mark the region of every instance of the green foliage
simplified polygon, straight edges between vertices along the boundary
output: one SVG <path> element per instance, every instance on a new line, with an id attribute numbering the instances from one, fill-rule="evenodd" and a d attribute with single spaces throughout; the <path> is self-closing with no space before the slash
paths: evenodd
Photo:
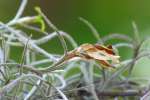
<path id="1" fill-rule="evenodd" d="M 35 22 L 39 22 L 41 25 L 41 31 L 44 32 L 45 32 L 45 24 L 43 19 L 40 13 L 40 8 L 39 7 L 35 7 L 35 11 L 37 11 L 38 15 L 36 19 L 35 18 Z"/>

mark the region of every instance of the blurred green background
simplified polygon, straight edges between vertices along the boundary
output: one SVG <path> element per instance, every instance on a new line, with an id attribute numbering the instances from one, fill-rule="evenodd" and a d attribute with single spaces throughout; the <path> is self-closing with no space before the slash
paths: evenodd
<path id="1" fill-rule="evenodd" d="M 78 43 L 90 42 L 94 44 L 95 40 L 92 36 L 89 29 L 81 22 L 78 19 L 78 17 L 82 17 L 86 19 L 92 23 L 96 27 L 100 34 L 102 36 L 106 35 L 110 33 L 122 33 L 132 35 L 133 32 L 131 22 L 134 20 L 137 24 L 140 32 L 143 37 L 144 33 L 147 35 L 150 33 L 146 31 L 148 31 L 150 27 L 150 5 L 149 7 L 150 1 L 148 0 L 27 0 L 29 1 L 26 9 L 24 15 L 35 15 L 34 7 L 36 6 L 40 6 L 41 8 L 47 16 L 51 19 L 53 23 L 57 25 L 59 29 L 63 30 L 71 34 L 75 39 Z M 15 16 L 15 14 L 19 6 L 21 0 L 0 0 L 0 8 L 1 6 L 0 13 L 0 20 L 4 22 L 8 21 Z"/>
<path id="2" fill-rule="evenodd" d="M 132 36 L 133 34 L 132 21 L 134 20 L 136 23 L 140 32 L 141 37 L 145 37 L 144 36 L 149 34 L 150 30 L 150 5 L 149 7 L 150 1 L 148 0 L 27 0 L 29 1 L 25 10 L 24 16 L 36 15 L 37 14 L 34 9 L 35 6 L 40 6 L 43 11 L 59 29 L 69 33 L 79 44 L 86 43 L 94 43 L 97 41 L 96 40 L 91 33 L 90 29 L 83 23 L 77 18 L 82 17 L 86 19 L 92 23 L 100 33 L 100 36 L 102 36 L 113 33 L 118 33 L 127 34 Z M 21 0 L 0 0 L 0 20 L 4 22 L 8 22 L 15 15 L 18 8 Z M 56 45 L 59 43 L 57 42 L 51 42 L 51 50 L 55 52 L 61 52 L 63 50 L 59 50 L 60 46 L 61 45 Z"/>
<path id="3" fill-rule="evenodd" d="M 59 29 L 69 33 L 77 42 L 78 44 L 89 43 L 94 43 L 97 41 L 96 40 L 91 33 L 90 29 L 77 18 L 82 17 L 86 19 L 92 23 L 100 33 L 100 36 L 104 36 L 108 34 L 114 33 L 118 33 L 127 34 L 131 36 L 133 35 L 132 21 L 134 20 L 136 23 L 138 27 L 141 37 L 144 37 L 149 35 L 150 29 L 150 0 L 27 0 L 29 1 L 25 10 L 24 16 L 34 15 L 38 14 L 34 11 L 34 6 L 40 6 L 43 11 Z M 7 22 L 15 16 L 17 10 L 20 4 L 20 0 L 0 0 L 0 21 L 5 22 Z M 56 42 L 52 42 L 49 46 L 47 45 L 44 47 L 48 49 L 48 50 L 52 50 L 54 53 L 58 52 L 62 53 L 63 50 L 62 50 L 60 45 L 58 45 L 58 41 L 54 41 Z M 131 54 L 131 53 L 126 51 L 126 53 L 122 52 L 122 56 L 123 54 L 127 56 Z M 36 35 L 38 34 L 33 34 Z"/>

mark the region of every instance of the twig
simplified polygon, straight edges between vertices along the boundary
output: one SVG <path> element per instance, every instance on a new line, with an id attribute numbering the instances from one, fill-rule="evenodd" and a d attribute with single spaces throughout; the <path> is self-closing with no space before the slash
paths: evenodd
<path id="1" fill-rule="evenodd" d="M 3 60 L 2 60 L 3 62 L 2 63 L 6 63 L 6 59 L 8 58 L 6 57 L 6 49 L 8 49 L 6 48 L 6 41 L 5 41 L 5 38 L 3 37 L 3 34 L 1 34 L 1 37 L 2 37 L 2 49 L 3 49 L 3 55 L 2 56 L 3 56 Z M 7 82 L 9 78 L 9 74 L 8 74 L 7 66 L 5 66 L 4 64 L 3 69 L 1 68 L 0 70 L 1 70 L 1 72 L 3 72 L 2 75 L 5 80 Z M 4 71 L 4 72 L 3 71 Z"/>
<path id="2" fill-rule="evenodd" d="M 20 97 L 18 97 L 19 92 L 22 88 L 22 84 L 23 85 L 21 80 L 19 80 L 17 84 L 16 82 L 16 87 L 14 92 L 15 92 L 13 97 L 14 99 L 15 100 Z"/>
<path id="3" fill-rule="evenodd" d="M 49 53 L 44 50 L 36 45 L 36 44 L 31 41 L 29 43 L 30 48 L 31 47 L 36 51 L 41 53 L 52 60 L 53 61 L 55 62 L 56 61 L 55 57 L 54 57 Z M 3 26 L 11 32 L 13 32 L 18 38 L 18 40 L 24 44 L 27 42 L 27 38 L 21 34 L 20 35 L 20 31 L 17 31 L 10 27 L 9 27 L 6 25 L 2 23 L 0 24 Z"/>
<path id="4" fill-rule="evenodd" d="M 134 32 L 134 36 L 137 46 L 139 45 L 141 41 L 140 38 L 137 26 L 135 22 L 133 21 L 132 20 L 132 24 Z"/>
<path id="5" fill-rule="evenodd" d="M 48 34 L 48 35 L 36 40 L 33 40 L 34 43 L 38 44 L 42 44 L 48 41 L 49 40 L 53 39 L 56 35 L 57 37 L 57 33 L 56 32 L 52 32 L 54 33 Z M 63 36 L 71 43 L 74 48 L 78 47 L 78 46 L 74 39 L 68 34 L 62 31 L 59 31 L 59 33 Z"/>
<path id="6" fill-rule="evenodd" d="M 66 96 L 60 89 L 56 88 L 56 89 L 63 99 L 64 100 L 69 100 Z"/>
<path id="7" fill-rule="evenodd" d="M 7 25 L 11 25 L 12 23 L 20 18 L 23 13 L 26 6 L 28 0 L 22 0 L 21 4 L 17 12 L 15 17 L 9 22 L 8 23 Z"/>
<path id="8" fill-rule="evenodd" d="M 140 99 L 141 100 L 148 100 L 150 96 L 150 91 L 149 91 L 143 95 L 142 96 Z"/>
<path id="9" fill-rule="evenodd" d="M 21 76 L 23 72 L 23 67 L 22 67 L 24 63 L 25 57 L 26 52 L 28 48 L 28 44 L 31 37 L 31 35 L 28 39 L 26 44 L 25 45 L 22 56 L 20 62 L 20 72 L 19 70 L 20 74 Z"/>
<path id="10" fill-rule="evenodd" d="M 135 90 L 126 90 L 124 91 L 107 91 L 99 92 L 98 94 L 99 98 L 101 96 L 107 96 L 111 97 L 122 96 L 122 97 L 129 96 L 142 96 L 146 93 L 141 91 Z"/>
<path id="11" fill-rule="evenodd" d="M 143 57 L 149 56 L 150 54 L 150 53 L 145 53 L 145 54 L 138 56 L 133 60 L 129 61 L 126 65 L 121 68 L 116 72 L 108 79 L 105 81 L 104 85 L 101 90 L 101 91 L 105 91 L 104 90 L 111 80 L 112 80 L 117 77 L 122 73 L 124 72 L 129 68 L 130 68 L 133 62 L 135 63 L 136 61 Z"/>
<path id="12" fill-rule="evenodd" d="M 135 49 L 134 52 L 133 59 L 136 59 L 137 59 L 141 45 L 143 44 L 141 42 L 140 44 L 136 44 L 138 45 L 133 49 Z M 130 77 L 131 74 L 135 63 L 137 61 L 135 60 L 132 62 L 130 69 L 129 67 L 128 77 Z"/>
<path id="13" fill-rule="evenodd" d="M 89 82 L 87 83 L 94 83 L 93 75 L 94 73 L 94 62 L 90 62 L 89 67 Z M 94 86 L 89 87 L 90 90 L 93 96 L 94 100 L 99 100 L 96 92 L 95 84 L 93 84 Z M 103 77 L 104 77 L 104 76 L 103 75 Z"/>
<path id="14" fill-rule="evenodd" d="M 25 96 L 24 100 L 28 100 L 35 92 L 37 90 L 37 86 L 39 86 L 40 85 L 42 81 L 40 80 L 39 79 L 36 83 L 36 85 L 32 87 L 32 88 L 26 96 Z M 42 78 L 45 79 L 46 77 L 46 73 L 45 76 L 44 74 Z"/>
<path id="15" fill-rule="evenodd" d="M 60 41 L 62 45 L 64 50 L 64 54 L 67 55 L 67 51 L 68 51 L 66 43 L 62 35 L 60 34 L 58 29 L 57 28 L 47 17 L 40 9 L 41 8 L 36 8 L 37 12 L 42 16 L 47 23 L 49 27 L 53 29 L 57 34 Z"/>
<path id="16" fill-rule="evenodd" d="M 22 65 L 23 69 L 34 73 L 41 76 L 41 75 L 44 73 L 39 70 L 30 65 Z M 5 66 L 6 65 L 10 67 L 15 67 L 20 68 L 20 64 L 16 63 L 1 63 L 0 66 Z M 12 66 L 13 64 L 15 66 Z M 11 66 L 9 66 L 10 64 Z"/>
<path id="17" fill-rule="evenodd" d="M 8 84 L 3 87 L 0 91 L 0 96 L 3 96 L 4 93 L 9 93 L 7 92 L 11 91 L 11 89 L 15 86 L 16 86 L 17 83 L 21 80 L 25 78 L 32 77 L 34 77 L 43 81 L 49 84 L 48 82 L 44 80 L 39 76 L 32 74 L 25 74 L 27 75 L 22 75 Z"/>
<path id="18" fill-rule="evenodd" d="M 13 20 L 8 23 L 8 25 L 12 23 L 14 21 L 16 21 L 20 16 L 21 18 L 21 14 L 22 15 L 27 3 L 27 0 L 22 0 L 21 4 L 18 11 L 17 12 L 16 16 L 13 18 Z"/>
<path id="19" fill-rule="evenodd" d="M 8 26 L 20 25 L 20 24 L 23 24 L 26 23 L 27 24 L 33 23 L 37 19 L 38 16 L 26 16 L 26 17 L 22 17 L 17 20 L 15 20 L 15 21 L 11 22 L 11 24 L 8 24 Z M 6 25 L 7 25 L 7 24 Z"/>
<path id="20" fill-rule="evenodd" d="M 61 89 L 61 90 L 65 88 L 66 86 L 66 82 L 64 78 L 65 77 L 63 77 L 59 75 L 54 73 L 54 76 L 59 79 L 62 85 L 61 86 L 57 86 L 56 88 Z"/>
<path id="21" fill-rule="evenodd" d="M 133 43 L 134 42 L 132 38 L 128 36 L 123 34 L 113 33 L 111 34 L 110 34 L 102 38 L 101 38 L 104 43 L 108 41 L 109 40 L 113 39 L 117 39 L 124 40 L 130 43 Z"/>
<path id="22" fill-rule="evenodd" d="M 134 48 L 133 44 L 127 43 L 118 43 L 114 45 L 113 46 L 117 48 L 126 47 L 133 49 L 134 49 Z"/>
<path id="23" fill-rule="evenodd" d="M 36 86 L 37 90 L 39 90 L 42 96 L 46 99 L 46 96 L 43 90 L 42 91 L 42 87 L 41 87 L 34 82 L 30 77 L 29 80 L 29 81 L 22 80 L 23 82 L 29 85 Z M 29 100 L 29 98 L 25 98 L 28 96 L 26 96 L 25 95 L 24 100 Z M 33 95 L 32 94 L 32 96 L 33 96 Z"/>
<path id="24" fill-rule="evenodd" d="M 36 27 L 29 25 L 21 23 L 19 25 L 23 26 L 23 27 L 37 32 L 42 33 L 45 35 L 48 35 L 48 33 L 44 31 L 43 31 L 37 27 Z"/>
<path id="25" fill-rule="evenodd" d="M 97 94 L 99 98 L 102 96 L 114 97 L 121 96 L 123 97 L 126 96 L 124 97 L 128 96 L 126 97 L 131 96 L 142 96 L 147 92 L 145 91 L 131 89 L 127 90 L 109 90 L 101 91 L 97 91 Z M 63 91 L 64 94 L 68 94 L 72 93 L 76 92 L 75 93 L 80 90 L 84 90 L 89 87 L 91 87 L 91 85 L 87 85 L 82 87 L 69 90 Z M 59 94 L 54 94 L 56 95 L 53 95 L 47 98 L 50 98 L 58 95 Z"/>
<path id="26" fill-rule="evenodd" d="M 54 32 L 52 33 L 48 33 L 50 34 L 46 33 L 49 34 L 45 36 L 35 40 L 31 39 L 33 40 L 31 41 L 37 45 L 40 45 L 45 43 L 49 41 L 50 40 L 51 40 L 58 35 L 56 34 L 58 33 Z M 73 48 L 77 48 L 78 46 L 78 45 L 75 41 L 70 35 L 65 32 L 61 31 L 58 32 L 62 35 L 62 36 L 68 40 L 73 47 Z M 7 44 L 11 45 L 12 46 L 21 46 L 23 45 L 19 42 L 14 42 L 10 41 L 12 42 L 8 41 L 7 40 Z M 6 34 L 3 35 L 7 38 L 8 38 L 11 37 Z M 18 38 L 14 37 L 12 37 L 13 40 L 14 38 L 14 40 Z"/>
<path id="27" fill-rule="evenodd" d="M 35 61 L 28 65 L 34 66 L 46 63 L 49 63 L 51 61 L 48 59 L 45 59 L 41 60 Z"/>
<path id="28" fill-rule="evenodd" d="M 94 36 L 97 40 L 97 41 L 101 41 L 100 38 L 100 36 L 98 32 L 95 28 L 90 22 L 85 19 L 81 17 L 79 17 L 80 22 L 81 21 L 88 26 L 91 30 Z"/>
<path id="29" fill-rule="evenodd" d="M 27 49 L 26 52 L 26 58 L 25 56 L 26 60 L 25 59 L 26 62 L 25 63 L 29 65 L 31 61 L 30 56 L 31 52 L 30 54 L 30 49 Z"/>

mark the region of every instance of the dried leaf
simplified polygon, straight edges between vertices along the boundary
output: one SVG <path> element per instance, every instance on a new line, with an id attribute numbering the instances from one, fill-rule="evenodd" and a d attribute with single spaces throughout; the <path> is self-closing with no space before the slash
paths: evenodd
<path id="1" fill-rule="evenodd" d="M 97 61 L 101 64 L 104 65 L 104 68 L 112 67 L 112 63 L 113 64 L 119 63 L 119 60 L 120 56 L 117 56 L 113 50 L 112 46 L 110 45 L 107 47 L 101 45 L 95 44 L 96 45 L 90 44 L 84 44 L 82 45 L 76 49 L 75 49 L 73 53 L 74 53 L 74 56 L 71 57 L 80 57 L 80 58 L 89 60 L 91 59 Z"/>

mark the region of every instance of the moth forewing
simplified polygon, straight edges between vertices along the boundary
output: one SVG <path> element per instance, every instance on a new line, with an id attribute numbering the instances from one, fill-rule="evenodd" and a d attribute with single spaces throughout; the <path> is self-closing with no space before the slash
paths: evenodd
<path id="1" fill-rule="evenodd" d="M 105 65 L 103 67 L 107 68 L 108 67 L 114 67 L 110 65 L 114 64 L 119 63 L 119 59 L 120 57 L 116 55 L 115 54 L 111 45 L 107 47 L 106 47 L 102 45 L 97 45 L 96 43 L 96 45 L 85 43 L 87 44 L 84 44 L 75 49 L 75 53 L 74 51 L 76 57 L 80 57 L 82 59 L 93 60 L 98 61 L 101 65 Z"/>

